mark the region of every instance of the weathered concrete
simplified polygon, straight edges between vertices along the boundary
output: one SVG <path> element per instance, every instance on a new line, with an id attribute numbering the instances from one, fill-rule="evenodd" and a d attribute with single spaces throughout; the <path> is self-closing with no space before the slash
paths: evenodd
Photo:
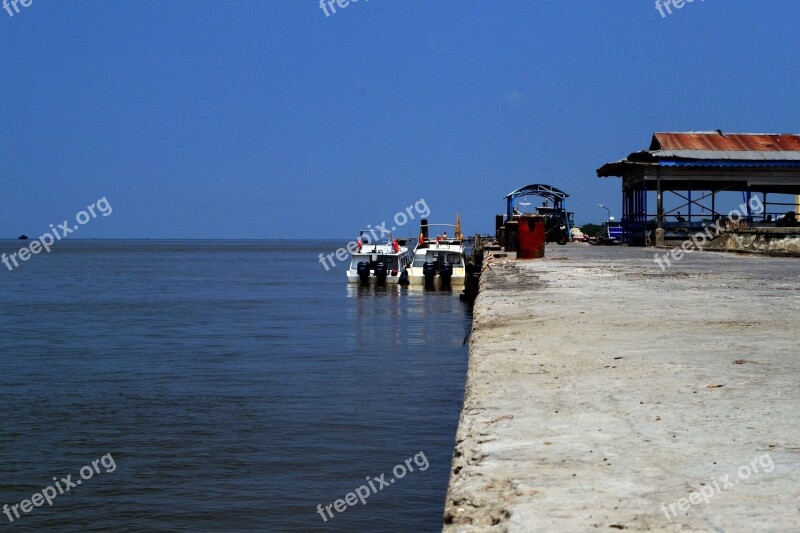
<path id="1" fill-rule="evenodd" d="M 800 255 L 800 228 L 741 228 L 734 231 L 725 232 L 703 247 L 709 250 L 762 253 L 768 255 L 779 255 L 796 256 Z"/>
<path id="2" fill-rule="evenodd" d="M 497 262 L 483 275 L 481 293 L 476 302 L 465 403 L 460 423 L 445 516 L 445 532 L 595 531 L 613 529 L 671 531 L 800 531 L 800 331 L 800 260 L 694 252 L 664 271 L 654 264 L 652 250 L 548 245 L 546 260 Z M 706 502 L 690 505 L 688 499 L 693 491 L 712 491 Z M 719 494 L 713 484 L 723 488 L 726 474 L 731 485 Z M 739 477 L 742 466 L 759 472 Z"/>

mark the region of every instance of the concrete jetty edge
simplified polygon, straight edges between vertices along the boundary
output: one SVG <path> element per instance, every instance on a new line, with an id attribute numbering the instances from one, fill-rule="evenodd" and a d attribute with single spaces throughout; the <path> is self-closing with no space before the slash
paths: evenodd
<path id="1" fill-rule="evenodd" d="M 446 504 L 444 532 L 588 531 L 615 529 L 646 531 L 800 531 L 800 298 L 800 260 L 695 252 L 663 271 L 653 260 L 653 250 L 572 246 L 548 248 L 548 259 L 500 262 L 484 272 L 474 314 L 465 397 L 459 425 Z"/>

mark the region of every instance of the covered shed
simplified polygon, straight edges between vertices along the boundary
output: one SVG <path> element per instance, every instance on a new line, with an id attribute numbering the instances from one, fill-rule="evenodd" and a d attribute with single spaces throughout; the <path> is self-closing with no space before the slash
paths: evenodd
<path id="1" fill-rule="evenodd" d="M 741 192 L 742 204 L 752 206 L 751 200 L 755 194 L 765 208 L 756 212 L 747 209 L 742 214 L 746 223 L 768 226 L 790 211 L 797 211 L 800 198 L 800 134 L 754 134 L 716 132 L 654 133 L 648 149 L 632 153 L 626 159 L 608 163 L 597 169 L 597 177 L 622 177 L 623 241 L 635 245 L 643 245 L 649 242 L 657 228 L 664 228 L 667 238 L 683 238 L 727 216 L 729 211 L 718 210 L 717 201 L 720 192 Z M 680 199 L 678 206 L 665 210 L 665 197 L 668 193 Z"/>

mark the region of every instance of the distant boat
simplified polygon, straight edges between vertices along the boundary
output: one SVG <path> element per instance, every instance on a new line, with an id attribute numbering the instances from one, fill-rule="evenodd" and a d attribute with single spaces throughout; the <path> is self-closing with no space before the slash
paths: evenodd
<path id="1" fill-rule="evenodd" d="M 23 234 L 18 237 L 19 240 L 27 240 L 30 238 L 27 235 Z"/>

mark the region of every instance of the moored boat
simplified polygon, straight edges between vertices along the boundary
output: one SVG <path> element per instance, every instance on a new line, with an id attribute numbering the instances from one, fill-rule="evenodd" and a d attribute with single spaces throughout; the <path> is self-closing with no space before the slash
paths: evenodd
<path id="1" fill-rule="evenodd" d="M 463 288 L 465 279 L 466 251 L 459 218 L 455 225 L 443 224 L 428 224 L 427 220 L 421 220 L 420 240 L 414 253 L 414 260 L 409 270 L 408 278 L 411 285 L 424 285 L 431 288 Z M 452 228 L 453 233 L 452 237 L 447 235 L 447 229 L 434 237 L 430 235 L 431 230 L 438 230 L 443 228 Z"/>
<path id="2" fill-rule="evenodd" d="M 408 269 L 412 262 L 413 256 L 413 246 L 417 241 L 413 239 L 394 239 L 390 233 L 385 243 L 371 244 L 363 241 L 367 232 L 362 231 L 357 241 L 358 249 L 352 256 L 351 263 L 346 273 L 349 283 L 359 283 L 363 285 L 404 284 L 408 283 Z"/>

